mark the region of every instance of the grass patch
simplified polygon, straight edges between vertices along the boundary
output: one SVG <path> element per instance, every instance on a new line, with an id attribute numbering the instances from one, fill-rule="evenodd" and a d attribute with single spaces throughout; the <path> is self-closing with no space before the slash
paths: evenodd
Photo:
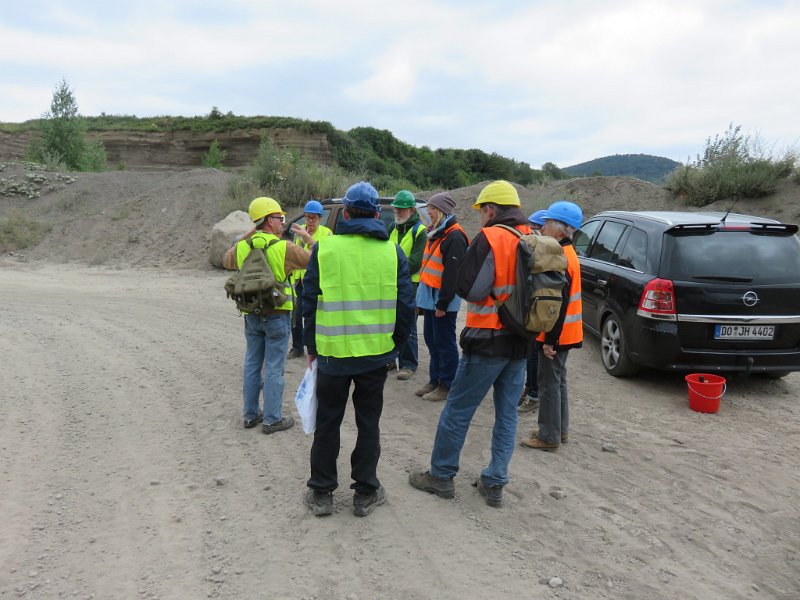
<path id="1" fill-rule="evenodd" d="M 351 184 L 365 177 L 359 174 L 347 171 L 337 166 L 329 166 L 318 163 L 294 149 L 288 150 L 279 148 L 266 136 L 261 142 L 258 153 L 253 163 L 241 176 L 230 183 L 228 195 L 220 205 L 220 210 L 227 210 L 225 216 L 233 210 L 245 210 L 253 199 L 260 196 L 267 196 L 276 199 L 284 210 L 301 206 L 310 199 L 321 199 L 341 196 Z"/>
<path id="2" fill-rule="evenodd" d="M 779 183 L 796 171 L 797 155 L 792 148 L 776 157 L 757 140 L 741 134 L 740 127 L 731 124 L 725 134 L 708 138 L 703 156 L 698 155 L 695 161 L 691 161 L 672 172 L 665 181 L 665 187 L 676 195 L 684 197 L 687 203 L 694 206 L 704 206 L 719 200 L 737 197 L 758 198 L 770 195 L 776 191 Z"/>
<path id="3" fill-rule="evenodd" d="M 12 212 L 9 216 L 0 220 L 0 251 L 5 252 L 23 250 L 37 245 L 52 229 L 51 225 L 30 219 L 17 212 Z"/>

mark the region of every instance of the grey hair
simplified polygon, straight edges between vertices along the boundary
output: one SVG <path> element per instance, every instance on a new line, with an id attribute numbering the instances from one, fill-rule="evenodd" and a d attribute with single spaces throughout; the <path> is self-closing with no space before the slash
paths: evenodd
<path id="1" fill-rule="evenodd" d="M 561 221 L 553 219 L 548 219 L 552 225 L 561 236 L 567 238 L 571 238 L 577 230 L 573 227 Z"/>

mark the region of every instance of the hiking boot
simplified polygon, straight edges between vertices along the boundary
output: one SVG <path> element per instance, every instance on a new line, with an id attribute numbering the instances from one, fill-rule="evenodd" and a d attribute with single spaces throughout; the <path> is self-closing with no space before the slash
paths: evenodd
<path id="1" fill-rule="evenodd" d="M 438 385 L 433 391 L 427 393 L 422 396 L 423 400 L 433 402 L 437 402 L 446 400 L 449 392 L 448 388 L 442 385 Z"/>
<path id="2" fill-rule="evenodd" d="M 412 378 L 414 374 L 414 371 L 407 369 L 403 368 L 398 371 L 397 376 L 396 376 L 398 380 L 408 380 Z"/>
<path id="3" fill-rule="evenodd" d="M 414 394 L 421 397 L 426 394 L 435 390 L 439 385 L 435 383 L 429 383 L 424 386 L 415 390 Z"/>
<path id="4" fill-rule="evenodd" d="M 304 505 L 312 509 L 314 516 L 324 516 L 332 514 L 333 510 L 332 492 L 323 492 L 312 489 L 308 489 L 304 496 Z"/>
<path id="5" fill-rule="evenodd" d="M 561 433 L 560 440 L 561 438 L 561 443 L 564 444 L 568 443 L 569 437 L 568 432 L 562 431 Z M 534 438 L 538 438 L 538 430 L 533 430 L 530 437 Z"/>
<path id="6" fill-rule="evenodd" d="M 363 517 L 370 515 L 375 508 L 386 502 L 386 491 L 381 485 L 370 494 L 355 493 L 353 499 L 354 513 L 356 516 Z"/>
<path id="7" fill-rule="evenodd" d="M 261 412 L 254 418 L 245 418 L 243 424 L 245 429 L 253 428 L 263 421 L 263 413 Z"/>
<path id="8" fill-rule="evenodd" d="M 414 488 L 434 494 L 441 498 L 450 499 L 454 497 L 454 483 L 452 479 L 444 480 L 433 477 L 428 471 L 409 472 L 409 484 Z"/>
<path id="9" fill-rule="evenodd" d="M 397 367 L 396 363 L 394 362 L 387 364 L 387 371 L 391 371 L 396 369 Z"/>
<path id="10" fill-rule="evenodd" d="M 518 413 L 526 413 L 534 411 L 538 408 L 539 403 L 538 398 L 531 396 L 526 396 L 521 403 L 517 406 Z"/>
<path id="11" fill-rule="evenodd" d="M 262 423 L 262 433 L 267 434 L 271 434 L 280 431 L 284 430 L 289 429 L 294 426 L 294 420 L 292 416 L 287 416 L 289 417 L 284 417 L 278 422 L 270 424 Z"/>
<path id="12" fill-rule="evenodd" d="M 520 406 L 526 398 L 528 389 L 526 384 L 523 388 L 522 392 L 518 401 L 518 406 Z"/>
<path id="13" fill-rule="evenodd" d="M 502 506 L 503 486 L 495 485 L 497 486 L 487 486 L 483 481 L 482 477 L 478 477 L 472 485 L 477 487 L 479 494 L 485 499 L 485 503 L 490 507 L 499 508 Z"/>
<path id="14" fill-rule="evenodd" d="M 559 448 L 559 444 L 551 444 L 540 439 L 535 435 L 533 435 L 529 438 L 521 440 L 520 445 L 524 447 L 541 450 L 548 451 L 554 451 Z"/>
<path id="15" fill-rule="evenodd" d="M 301 349 L 297 349 L 293 348 L 288 352 L 287 357 L 289 359 L 300 358 L 304 356 L 304 351 Z"/>

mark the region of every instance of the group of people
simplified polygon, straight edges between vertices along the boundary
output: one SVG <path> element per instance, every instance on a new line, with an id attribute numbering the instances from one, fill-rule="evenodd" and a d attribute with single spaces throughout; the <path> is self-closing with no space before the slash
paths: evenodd
<path id="1" fill-rule="evenodd" d="M 526 218 L 515 186 L 503 180 L 490 183 L 481 192 L 472 207 L 480 212 L 481 231 L 471 242 L 455 216 L 456 203 L 448 192 L 437 193 L 426 202 L 430 224 L 422 223 L 413 194 L 403 189 L 392 201 L 395 220 L 388 231 L 381 221 L 379 194 L 367 181 L 350 186 L 343 198 L 343 219 L 335 235 L 319 223 L 323 206 L 314 200 L 305 205 L 305 226 L 292 225 L 297 244 L 281 239 L 286 216 L 277 202 L 269 198 L 255 198 L 248 209 L 255 228 L 240 236 L 222 260 L 226 268 L 239 268 L 251 249 L 263 249 L 277 280 L 284 282 L 288 299 L 284 304 L 259 315 L 245 315 L 244 428 L 260 425 L 267 435 L 293 427 L 293 418 L 282 414 L 283 376 L 291 330 L 293 345 L 288 357 L 301 356 L 305 345 L 308 365 L 317 364 L 317 415 L 310 460 L 311 470 L 304 502 L 317 517 L 333 513 L 333 492 L 338 486 L 337 461 L 340 448 L 340 429 L 351 387 L 358 437 L 350 458 L 354 514 L 364 517 L 386 501 L 386 493 L 377 476 L 380 447 L 379 423 L 383 405 L 383 390 L 391 366 L 397 366 L 397 379 L 409 380 L 418 368 L 417 314 L 423 315 L 423 336 L 430 355 L 427 383 L 414 392 L 425 400 L 443 401 L 428 470 L 409 473 L 409 485 L 444 498 L 453 498 L 461 453 L 471 419 L 491 387 L 495 409 L 490 462 L 473 484 L 489 506 L 501 507 L 516 436 L 518 413 L 539 408 L 538 429 L 520 442 L 523 447 L 553 451 L 568 440 L 567 356 L 570 349 L 581 346 L 582 336 L 579 262 L 570 241 L 583 220 L 579 206 L 563 200 Z M 516 286 L 516 246 L 519 238 L 508 227 L 526 235 L 538 231 L 559 241 L 568 260 L 567 284 L 558 321 L 552 331 L 539 334 L 535 341 L 517 336 L 503 326 L 497 308 Z M 466 326 L 460 334 L 460 354 L 456 340 L 456 318 L 462 301 L 466 302 Z M 258 392 L 264 393 L 263 413 L 258 411 Z"/>

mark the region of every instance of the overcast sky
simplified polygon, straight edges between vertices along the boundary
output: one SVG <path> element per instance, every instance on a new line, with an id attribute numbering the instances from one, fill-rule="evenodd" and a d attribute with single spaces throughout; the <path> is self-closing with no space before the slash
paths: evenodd
<path id="1" fill-rule="evenodd" d="M 19 122 L 38 117 L 48 109 L 54 87 L 64 78 L 75 92 L 82 115 L 205 115 L 214 107 L 240 115 L 286 116 L 327 121 L 343 131 L 362 125 L 391 130 L 397 138 L 417 146 L 476 148 L 525 161 L 537 168 L 549 160 L 563 167 L 611 154 L 648 153 L 683 161 L 703 150 L 706 138 L 725 131 L 731 121 L 780 151 L 800 143 L 800 0 L 593 1 L 589 0 L 533 1 L 405 0 L 401 2 L 334 1 L 170 0 L 125 2 L 0 0 L 0 122 Z"/>

